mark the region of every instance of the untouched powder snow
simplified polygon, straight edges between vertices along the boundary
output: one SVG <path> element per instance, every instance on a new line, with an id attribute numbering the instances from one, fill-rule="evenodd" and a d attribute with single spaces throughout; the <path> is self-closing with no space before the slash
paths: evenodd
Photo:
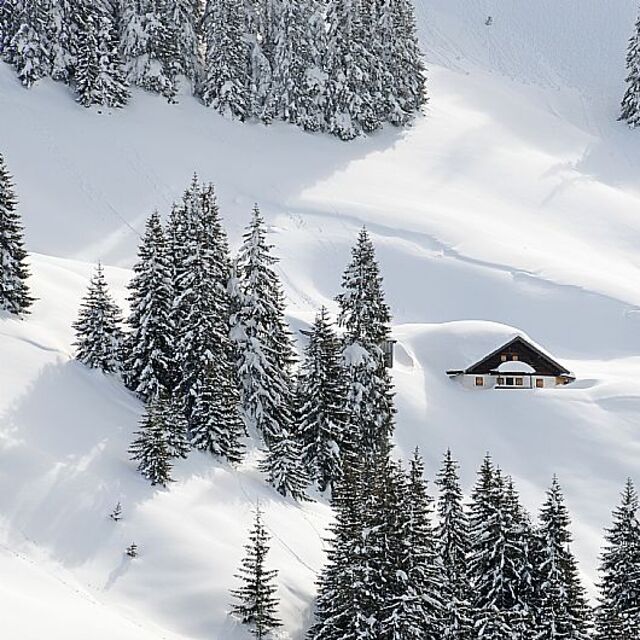
<path id="1" fill-rule="evenodd" d="M 637 9 L 635 0 L 539 0 L 534 3 L 507 3 L 491 0 L 417 0 L 418 19 L 429 66 L 430 103 L 427 115 L 408 131 L 391 130 L 348 144 L 281 125 L 266 127 L 225 121 L 185 95 L 176 106 L 137 91 L 132 106 L 116 114 L 87 111 L 75 104 L 67 88 L 47 82 L 23 91 L 9 68 L 0 64 L 0 147 L 16 180 L 31 249 L 37 305 L 28 321 L 0 317 L 0 556 L 2 617 L 20 640 L 94 637 L 240 640 L 248 635 L 225 615 L 253 506 L 260 500 L 274 542 L 269 564 L 280 569 L 281 612 L 289 637 L 300 640 L 311 616 L 314 576 L 323 563 L 322 541 L 331 512 L 321 500 L 301 507 L 272 493 L 255 470 L 256 450 L 237 472 L 198 454 L 176 467 L 176 482 L 167 491 L 153 489 L 137 475 L 126 452 L 142 406 L 116 382 L 72 362 L 72 322 L 95 260 L 104 260 L 108 280 L 121 304 L 144 218 L 157 206 L 164 215 L 195 172 L 216 183 L 222 211 L 235 246 L 255 201 L 261 204 L 279 255 L 294 328 L 310 321 L 317 306 L 332 303 L 358 229 L 365 222 L 375 240 L 395 321 L 398 453 L 405 456 L 419 444 L 432 477 L 447 446 L 460 458 L 466 490 L 486 450 L 515 480 L 529 509 L 536 510 L 554 471 L 559 475 L 573 516 L 576 547 L 586 580 L 592 589 L 602 530 L 627 476 L 640 480 L 640 242 L 640 136 L 615 121 L 623 88 L 625 51 Z M 539 391 L 477 393 L 449 380 L 444 371 L 484 355 L 516 333 L 527 334 L 578 377 L 569 387 Z M 119 500 L 125 517 L 116 525 L 107 516 Z M 123 552 L 134 541 L 141 557 L 127 560 Z"/>

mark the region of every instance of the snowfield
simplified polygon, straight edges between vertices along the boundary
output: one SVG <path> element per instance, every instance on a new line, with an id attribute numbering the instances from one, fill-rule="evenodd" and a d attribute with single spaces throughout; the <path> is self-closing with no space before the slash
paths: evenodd
<path id="1" fill-rule="evenodd" d="M 99 113 L 76 106 L 67 88 L 45 81 L 27 93 L 7 66 L 0 64 L 0 147 L 15 178 L 32 258 L 36 304 L 27 322 L 0 316 L 0 612 L 8 640 L 65 639 L 240 640 L 248 635 L 225 615 L 253 506 L 260 500 L 273 541 L 270 564 L 278 570 L 286 637 L 301 640 L 310 619 L 315 575 L 323 563 L 322 540 L 331 512 L 322 501 L 301 506 L 274 494 L 255 471 L 255 449 L 238 471 L 196 453 L 176 467 L 176 482 L 166 490 L 152 489 L 137 473 L 126 452 L 143 406 L 115 381 L 72 361 L 72 323 L 95 261 L 103 260 L 108 280 L 121 305 L 143 222 L 155 207 L 165 216 L 195 171 L 217 185 L 222 212 L 235 247 L 255 201 L 261 205 L 277 248 L 293 326 L 299 329 L 321 304 L 332 305 L 358 228 L 366 223 L 376 244 L 395 321 L 398 454 L 405 457 L 419 444 L 432 477 L 447 446 L 460 460 L 467 490 L 486 450 L 514 478 L 526 505 L 535 512 L 554 471 L 558 473 L 572 514 L 577 553 L 588 585 L 592 590 L 602 530 L 628 475 L 640 482 L 640 136 L 615 121 L 623 89 L 625 49 L 638 9 L 635 0 L 539 0 L 534 3 L 502 3 L 491 0 L 416 0 L 422 39 L 429 64 L 429 112 L 408 131 L 391 130 L 348 144 L 278 124 L 268 128 L 225 121 L 184 94 L 177 106 L 141 92 L 123 112 Z M 511 392 L 467 390 L 444 374 L 447 369 L 467 366 L 519 332 L 529 336 L 578 376 L 567 388 Z M 116 525 L 107 515 L 120 500 L 125 518 Z M 141 555 L 132 561 L 123 552 L 134 541 Z"/>

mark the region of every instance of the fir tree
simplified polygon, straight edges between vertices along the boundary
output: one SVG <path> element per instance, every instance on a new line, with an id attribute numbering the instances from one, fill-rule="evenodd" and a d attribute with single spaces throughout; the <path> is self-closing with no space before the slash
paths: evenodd
<path id="1" fill-rule="evenodd" d="M 3 61 L 9 64 L 15 64 L 16 60 L 16 52 L 14 47 L 15 43 L 14 39 L 20 28 L 21 24 L 23 9 L 24 11 L 22 0 L 5 0 L 0 6 L 0 56 Z"/>
<path id="2" fill-rule="evenodd" d="M 331 324 L 326 308 L 322 307 L 313 326 L 298 380 L 297 391 L 297 432 L 302 445 L 302 458 L 311 476 L 321 492 L 334 486 L 341 474 L 342 458 L 350 446 L 346 440 L 349 435 L 348 415 L 345 410 L 346 395 L 339 340 Z"/>
<path id="3" fill-rule="evenodd" d="M 174 328 L 171 314 L 173 299 L 172 269 L 166 239 L 158 213 L 154 212 L 147 221 L 144 234 L 138 252 L 138 261 L 134 267 L 134 276 L 129 284 L 131 313 L 128 322 L 131 331 L 128 338 L 129 349 L 126 365 L 126 377 L 129 387 L 139 395 L 146 399 L 168 393 L 171 386 L 172 363 L 174 356 Z"/>
<path id="4" fill-rule="evenodd" d="M 437 533 L 438 555 L 442 565 L 443 575 L 442 597 L 444 606 L 443 619 L 443 638 L 447 640 L 470 640 L 472 623 L 470 612 L 467 559 L 469 548 L 469 522 L 463 506 L 463 497 L 459 477 L 459 466 L 448 449 L 445 455 L 441 469 L 435 481 L 440 491 L 437 508 L 439 523 Z"/>
<path id="5" fill-rule="evenodd" d="M 366 229 L 362 229 L 352 253 L 352 259 L 343 276 L 342 292 L 337 299 L 340 306 L 339 324 L 344 330 L 344 360 L 348 387 L 347 402 L 350 423 L 354 432 L 351 440 L 366 453 L 380 446 L 384 446 L 392 434 L 395 413 L 391 381 L 385 365 L 383 345 L 390 336 L 390 312 L 384 298 L 380 273 L 373 245 Z"/>
<path id="6" fill-rule="evenodd" d="M 406 478 L 399 465 L 392 465 L 388 478 L 391 482 L 381 498 L 389 502 L 379 513 L 387 512 L 383 518 L 389 525 L 388 537 L 381 546 L 383 550 L 382 559 L 388 566 L 383 586 L 382 596 L 385 602 L 380 623 L 380 637 L 391 640 L 409 639 L 432 640 L 442 640 L 442 566 L 437 555 L 435 537 L 431 522 L 433 508 L 424 477 L 424 467 L 422 459 L 416 449 Z"/>
<path id="7" fill-rule="evenodd" d="M 249 116 L 268 124 L 273 118 L 273 101 L 272 88 L 273 66 L 272 46 L 273 16 L 273 0 L 244 0 L 244 34 L 243 38 L 247 45 L 245 52 L 247 63 L 247 92 L 249 100 Z"/>
<path id="8" fill-rule="evenodd" d="M 150 405 L 164 430 L 168 454 L 171 459 L 186 458 L 191 448 L 188 437 L 188 423 L 182 411 L 181 403 L 175 395 L 157 395 L 150 401 Z"/>
<path id="9" fill-rule="evenodd" d="M 138 470 L 143 477 L 150 481 L 152 485 L 158 485 L 165 486 L 172 481 L 171 474 L 172 466 L 167 437 L 167 431 L 163 416 L 156 403 L 151 403 L 141 421 L 140 429 L 130 447 L 129 452 L 132 460 L 138 462 Z"/>
<path id="10" fill-rule="evenodd" d="M 596 611 L 596 640 L 640 640 L 640 524 L 638 520 L 638 495 L 632 480 L 628 479 L 622 495 L 620 504 L 613 512 L 612 526 L 605 531 L 605 546 L 601 557 L 600 568 L 601 579 L 599 587 L 600 593 L 599 604 Z"/>
<path id="11" fill-rule="evenodd" d="M 265 453 L 265 458 L 261 461 L 260 468 L 265 474 L 268 482 L 283 496 L 291 496 L 294 500 L 303 501 L 307 499 L 305 491 L 310 481 L 300 459 L 300 447 L 296 439 L 286 430 L 282 429 L 271 439 Z"/>
<path id="12" fill-rule="evenodd" d="M 320 107 L 317 98 L 315 84 L 317 69 L 316 65 L 319 59 L 317 48 L 319 44 L 316 40 L 318 33 L 313 27 L 317 9 L 315 0 L 281 0 L 279 4 L 277 33 L 274 50 L 274 72 L 272 82 L 273 107 L 275 117 L 284 121 L 302 126 L 310 130 L 319 130 Z"/>
<path id="13" fill-rule="evenodd" d="M 249 116 L 248 74 L 247 57 L 245 51 L 246 45 L 243 36 L 243 0 L 219 0 L 208 3 L 203 23 L 204 40 L 206 44 L 205 64 L 201 88 L 201 95 L 205 106 L 211 106 L 224 116 L 244 120 Z"/>
<path id="14" fill-rule="evenodd" d="M 176 208 L 172 214 L 170 236 L 183 242 L 183 246 L 174 256 L 174 301 L 172 316 L 177 335 L 176 346 L 176 364 L 180 374 L 179 389 L 184 401 L 185 413 L 189 421 L 194 446 L 227 457 L 232 461 L 238 461 L 241 450 L 239 439 L 244 430 L 239 409 L 239 391 L 233 360 L 233 346 L 229 336 L 230 306 L 228 283 L 230 276 L 230 260 L 227 240 L 221 221 L 213 185 L 199 185 L 197 175 L 183 198 L 182 207 Z"/>
<path id="15" fill-rule="evenodd" d="M 121 327 L 121 312 L 109 293 L 102 266 L 99 263 L 90 281 L 87 293 L 83 299 L 80 308 L 79 317 L 73 326 L 76 333 L 74 345 L 76 349 L 76 359 L 89 367 L 99 369 L 107 373 L 119 372 L 120 366 L 120 355 L 123 338 Z"/>
<path id="16" fill-rule="evenodd" d="M 172 76 L 185 76 L 191 83 L 195 91 L 199 77 L 201 64 L 199 54 L 198 26 L 201 20 L 201 3 L 197 0 L 165 0 L 163 16 L 167 26 L 168 36 L 171 43 L 170 48 L 174 55 Z"/>
<path id="17" fill-rule="evenodd" d="M 630 128 L 634 128 L 640 124 L 640 16 L 635 25 L 634 35 L 630 38 L 626 60 L 627 74 L 626 82 L 627 86 L 622 102 L 620 120 L 626 121 Z"/>
<path id="18" fill-rule="evenodd" d="M 570 531 L 570 519 L 557 478 L 555 476 L 540 513 L 539 546 L 537 550 L 536 567 L 537 579 L 540 585 L 535 637 L 536 640 L 558 640 L 562 639 L 583 640 L 589 637 L 589 610 L 584 589 L 580 583 L 576 561 L 570 549 L 572 538 Z"/>
<path id="19" fill-rule="evenodd" d="M 167 22 L 166 5 L 164 0 L 122 0 L 119 7 L 121 32 L 120 38 L 121 54 L 124 66 L 126 80 L 131 84 L 162 95 L 172 101 L 176 92 L 176 51 L 177 41 L 173 38 Z"/>
<path id="20" fill-rule="evenodd" d="M 259 640 L 271 638 L 271 632 L 282 626 L 277 614 L 278 605 L 277 588 L 274 584 L 278 571 L 266 569 L 266 559 L 269 549 L 269 536 L 262 519 L 262 514 L 258 506 L 255 512 L 255 521 L 249 536 L 249 543 L 245 546 L 246 554 L 243 560 L 237 578 L 243 582 L 241 587 L 232 591 L 232 595 L 236 601 L 231 611 L 244 624 L 248 625 L 250 633 Z"/>
<path id="21" fill-rule="evenodd" d="M 86 107 L 98 105 L 114 108 L 122 107 L 127 103 L 129 95 L 126 86 L 120 56 L 116 42 L 113 23 L 105 9 L 98 4 L 84 2 L 78 7 L 76 18 L 78 23 L 77 46 L 75 65 L 75 80 L 79 103 Z"/>
<path id="22" fill-rule="evenodd" d="M 24 247 L 23 230 L 21 219 L 18 210 L 18 203 L 12 178 L 5 163 L 4 157 L 0 153 L 0 310 L 16 315 L 27 314 L 35 299 L 31 296 L 27 281 L 30 275 L 27 263 L 27 253 Z"/>
<path id="23" fill-rule="evenodd" d="M 373 576 L 369 568 L 370 556 L 364 542 L 366 528 L 363 462 L 354 457 L 348 459 L 342 476 L 332 495 L 332 505 L 335 515 L 334 523 L 331 527 L 331 536 L 328 541 L 327 562 L 318 580 L 318 593 L 315 612 L 315 622 L 307 634 L 308 640 L 332 640 L 355 639 L 372 640 L 376 638 L 374 625 L 376 618 L 372 616 L 372 592 L 369 583 Z M 380 603 L 376 601 L 375 605 L 380 611 Z"/>

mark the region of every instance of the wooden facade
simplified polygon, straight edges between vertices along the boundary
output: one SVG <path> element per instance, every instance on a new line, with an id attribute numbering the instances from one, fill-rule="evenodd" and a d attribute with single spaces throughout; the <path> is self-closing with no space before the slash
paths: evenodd
<path id="1" fill-rule="evenodd" d="M 561 386 L 576 380 L 571 372 L 537 347 L 521 336 L 517 336 L 466 369 L 446 371 L 450 378 L 461 380 L 465 386 L 480 389 L 541 389 Z"/>

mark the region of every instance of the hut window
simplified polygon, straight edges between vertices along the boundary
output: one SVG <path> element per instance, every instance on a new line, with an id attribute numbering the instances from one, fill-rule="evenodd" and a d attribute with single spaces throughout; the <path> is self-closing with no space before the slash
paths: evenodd
<path id="1" fill-rule="evenodd" d="M 500 356 L 501 360 L 501 362 L 506 362 L 507 360 L 507 355 L 504 355 L 504 354 Z"/>
<path id="2" fill-rule="evenodd" d="M 497 382 L 498 385 L 504 385 L 504 378 L 502 377 L 498 377 Z"/>
<path id="3" fill-rule="evenodd" d="M 484 378 L 480 376 L 479 376 L 475 378 L 475 385 L 479 387 L 484 386 Z"/>
<path id="4" fill-rule="evenodd" d="M 536 387 L 539 388 L 543 388 L 544 386 L 544 380 L 540 378 L 536 379 Z"/>
<path id="5" fill-rule="evenodd" d="M 512 355 L 512 359 L 513 361 L 517 361 L 519 360 L 519 356 L 517 355 Z"/>
<path id="6" fill-rule="evenodd" d="M 513 386 L 514 384 L 514 378 L 512 377 L 507 377 L 506 380 L 506 385 L 509 386 Z"/>
<path id="7" fill-rule="evenodd" d="M 516 386 L 524 386 L 524 382 L 523 378 L 516 378 L 515 381 Z"/>

